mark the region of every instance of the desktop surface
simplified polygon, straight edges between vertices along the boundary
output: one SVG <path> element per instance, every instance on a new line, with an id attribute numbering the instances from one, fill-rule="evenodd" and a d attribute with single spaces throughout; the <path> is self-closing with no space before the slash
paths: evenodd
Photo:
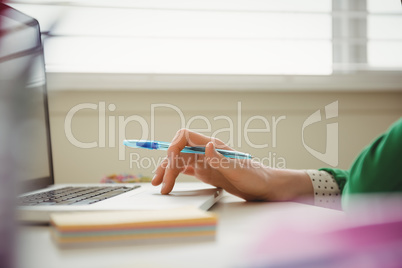
<path id="1" fill-rule="evenodd" d="M 331 221 L 343 220 L 345 214 L 340 211 L 291 202 L 279 202 L 275 203 L 263 202 L 247 202 L 226 192 L 222 199 L 210 209 L 219 216 L 216 239 L 200 240 L 194 239 L 175 241 L 156 241 L 117 243 L 110 244 L 61 248 L 52 240 L 49 226 L 22 226 L 18 238 L 18 250 L 17 254 L 19 267 L 41 268 L 54 267 L 65 268 L 78 267 L 196 267 L 237 267 L 247 265 L 250 254 L 249 250 L 253 248 L 258 241 L 261 231 L 278 228 L 289 214 L 306 218 L 324 218 Z"/>

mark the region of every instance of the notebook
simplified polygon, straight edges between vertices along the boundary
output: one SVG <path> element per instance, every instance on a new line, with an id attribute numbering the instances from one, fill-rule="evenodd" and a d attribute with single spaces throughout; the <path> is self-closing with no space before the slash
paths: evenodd
<path id="1" fill-rule="evenodd" d="M 39 23 L 34 19 L 1 3 L 2 11 L 0 68 L 2 81 L 2 85 L 9 85 L 14 88 L 15 98 L 19 102 L 14 102 L 16 115 L 9 118 L 17 121 L 18 130 L 12 140 L 14 148 L 15 157 L 19 162 L 16 169 L 16 177 L 21 183 L 20 188 L 23 192 L 18 200 L 18 216 L 21 221 L 47 223 L 51 213 L 61 212 L 84 211 L 151 210 L 157 210 L 191 206 L 206 210 L 210 208 L 221 196 L 222 190 L 200 183 L 177 183 L 171 194 L 161 196 L 159 187 L 155 187 L 148 183 L 117 185 L 94 184 L 76 185 L 54 185 L 49 116 L 47 100 L 45 66 Z"/>
<path id="2" fill-rule="evenodd" d="M 177 241 L 182 238 L 214 238 L 216 234 L 217 218 L 216 214 L 189 207 L 179 208 L 179 209 L 136 211 L 97 212 L 87 213 L 82 212 L 70 213 L 59 213 L 51 215 L 52 237 L 61 245 L 121 241 L 167 240 L 173 239 Z"/>

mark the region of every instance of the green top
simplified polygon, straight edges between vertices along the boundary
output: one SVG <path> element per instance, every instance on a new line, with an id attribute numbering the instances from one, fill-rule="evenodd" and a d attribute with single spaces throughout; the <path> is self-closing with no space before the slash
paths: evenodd
<path id="1" fill-rule="evenodd" d="M 402 117 L 388 129 L 388 131 L 379 137 L 371 144 L 363 150 L 354 162 L 349 170 L 344 170 L 332 168 L 324 168 L 320 169 L 328 172 L 332 174 L 336 180 L 342 194 L 342 202 L 343 208 L 348 202 L 350 194 L 398 192 L 402 192 L 402 174 L 401 170 L 402 164 Z"/>

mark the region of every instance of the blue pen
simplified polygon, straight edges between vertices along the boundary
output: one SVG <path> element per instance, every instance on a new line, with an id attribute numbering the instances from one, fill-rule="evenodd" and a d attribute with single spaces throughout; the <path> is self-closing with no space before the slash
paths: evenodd
<path id="1" fill-rule="evenodd" d="M 156 141 L 142 140 L 124 140 L 123 144 L 126 146 L 134 148 L 141 148 L 153 150 L 167 150 L 169 147 L 171 143 L 167 142 Z M 224 156 L 229 158 L 242 159 L 251 159 L 252 157 L 250 154 L 234 151 L 218 149 L 215 149 Z M 185 153 L 205 154 L 205 147 L 187 146 L 180 152 Z"/>

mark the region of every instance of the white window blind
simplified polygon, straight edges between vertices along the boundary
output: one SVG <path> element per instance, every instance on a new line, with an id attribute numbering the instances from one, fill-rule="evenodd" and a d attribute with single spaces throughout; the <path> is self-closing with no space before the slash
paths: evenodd
<path id="1" fill-rule="evenodd" d="M 402 70 L 402 53 L 400 53 L 402 46 L 402 10 L 400 1 L 392 0 L 359 0 L 353 1 L 339 0 L 333 2 L 332 17 L 333 15 L 333 41 L 334 71 L 343 72 L 347 71 L 394 70 Z"/>
<path id="2" fill-rule="evenodd" d="M 393 69 L 402 70 L 402 9 L 400 1 L 392 1 L 368 0 L 368 29 L 367 33 L 368 43 L 368 64 L 370 68 L 379 69 L 391 70 Z"/>
<path id="3" fill-rule="evenodd" d="M 92 0 L 70 1 L 23 0 L 7 2 L 16 8 L 38 19 L 42 26 L 45 48 L 47 71 L 55 73 L 109 73 L 195 75 L 236 75 L 297 76 L 291 81 L 302 82 L 305 75 L 333 77 L 340 75 L 358 75 L 369 72 L 371 76 L 392 75 L 393 84 L 402 82 L 397 76 L 402 70 L 402 10 L 400 1 L 394 0 L 274 0 L 152 0 L 110 1 Z"/>

